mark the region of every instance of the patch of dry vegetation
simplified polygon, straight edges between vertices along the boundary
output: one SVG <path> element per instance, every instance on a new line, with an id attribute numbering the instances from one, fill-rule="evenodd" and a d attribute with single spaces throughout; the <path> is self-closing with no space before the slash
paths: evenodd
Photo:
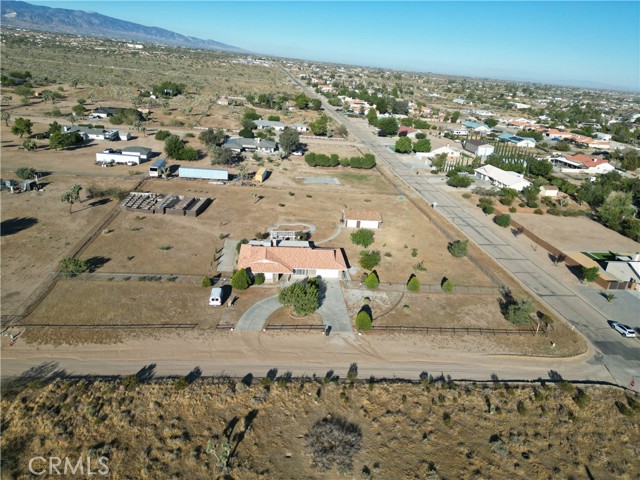
<path id="1" fill-rule="evenodd" d="M 231 379 L 198 379 L 199 369 L 178 380 L 153 380 L 153 367 L 118 381 L 54 380 L 56 373 L 46 367 L 4 386 L 2 404 L 2 473 L 16 478 L 28 474 L 28 459 L 35 455 L 107 457 L 111 473 L 119 478 L 274 478 L 283 479 L 306 478 L 332 479 L 345 478 L 582 478 L 586 472 L 594 478 L 638 479 L 640 446 L 639 399 L 620 389 L 591 386 L 576 387 L 567 383 L 520 386 L 497 382 L 483 385 L 459 384 L 425 376 L 422 383 L 386 383 L 337 380 L 331 372 L 326 379 L 291 379 L 288 373 L 279 376 L 275 369 L 259 382 L 249 375 L 239 382 Z"/>

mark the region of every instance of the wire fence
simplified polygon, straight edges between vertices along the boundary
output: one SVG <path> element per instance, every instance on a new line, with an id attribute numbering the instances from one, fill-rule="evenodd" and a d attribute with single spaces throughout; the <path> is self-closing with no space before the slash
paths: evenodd
<path id="1" fill-rule="evenodd" d="M 417 332 L 430 334 L 452 334 L 456 335 L 460 334 L 473 335 L 535 335 L 536 331 L 530 328 L 524 329 L 498 329 L 475 327 L 437 327 L 415 326 L 372 326 L 371 331 L 376 332 L 391 331 L 403 333 L 415 333 Z"/>
<path id="2" fill-rule="evenodd" d="M 265 326 L 265 330 L 322 330 L 326 329 L 324 325 L 293 325 L 275 324 Z"/>
<path id="3" fill-rule="evenodd" d="M 126 324 L 81 324 L 37 323 L 20 323 L 19 327 L 42 328 L 62 328 L 85 329 L 148 329 L 152 328 L 171 329 L 192 329 L 196 327 L 197 323 L 157 323 L 151 324 L 147 323 L 143 324 L 138 323 Z"/>

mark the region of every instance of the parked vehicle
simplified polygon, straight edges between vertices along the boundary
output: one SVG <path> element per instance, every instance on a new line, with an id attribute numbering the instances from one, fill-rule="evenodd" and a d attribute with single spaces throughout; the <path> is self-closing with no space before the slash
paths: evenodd
<path id="1" fill-rule="evenodd" d="M 209 305 L 212 306 L 218 306 L 222 305 L 222 288 L 214 287 L 213 287 L 210 294 L 209 299 Z"/>
<path id="2" fill-rule="evenodd" d="M 611 326 L 622 335 L 626 337 L 636 337 L 636 332 L 630 327 L 626 325 L 616 322 L 612 322 Z"/>

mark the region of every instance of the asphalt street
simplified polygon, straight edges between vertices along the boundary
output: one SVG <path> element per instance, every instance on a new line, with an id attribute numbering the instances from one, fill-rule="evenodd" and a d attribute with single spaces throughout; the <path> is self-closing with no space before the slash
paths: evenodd
<path id="1" fill-rule="evenodd" d="M 437 213 L 454 225 L 478 245 L 550 307 L 561 315 L 593 344 L 601 355 L 597 357 L 620 385 L 629 386 L 633 384 L 635 389 L 640 391 L 640 339 L 623 337 L 609 327 L 608 320 L 587 297 L 580 293 L 577 286 L 565 285 L 555 280 L 552 263 L 547 266 L 538 264 L 527 255 L 528 244 L 524 247 L 516 238 L 507 234 L 492 222 L 492 218 L 483 214 L 480 210 L 462 208 L 446 190 L 443 177 L 429 174 L 417 175 L 415 169 L 405 164 L 402 155 L 397 154 L 381 143 L 384 139 L 377 137 L 365 120 L 354 119 L 338 114 L 327 101 L 289 74 L 291 79 L 310 96 L 321 99 L 326 112 L 348 128 L 350 135 L 355 136 L 361 143 L 375 154 L 377 159 L 387 167 L 409 187 L 422 196 L 429 205 L 437 204 Z M 633 296 L 627 296 L 625 300 L 636 304 L 630 309 L 638 312 L 638 322 L 640 326 L 640 300 Z"/>

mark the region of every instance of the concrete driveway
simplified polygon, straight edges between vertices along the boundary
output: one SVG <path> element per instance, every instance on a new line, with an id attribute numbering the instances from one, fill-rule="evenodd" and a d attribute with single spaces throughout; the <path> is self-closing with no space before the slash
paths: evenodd
<path id="1" fill-rule="evenodd" d="M 335 280 L 325 280 L 324 283 L 326 288 L 324 298 L 318 312 L 322 317 L 324 326 L 331 325 L 331 333 L 353 333 L 350 319 L 347 311 L 344 296 L 339 281 Z M 278 299 L 278 294 L 259 301 L 249 308 L 241 317 L 235 327 L 235 330 L 244 331 L 262 331 L 269 316 L 282 307 Z"/>

